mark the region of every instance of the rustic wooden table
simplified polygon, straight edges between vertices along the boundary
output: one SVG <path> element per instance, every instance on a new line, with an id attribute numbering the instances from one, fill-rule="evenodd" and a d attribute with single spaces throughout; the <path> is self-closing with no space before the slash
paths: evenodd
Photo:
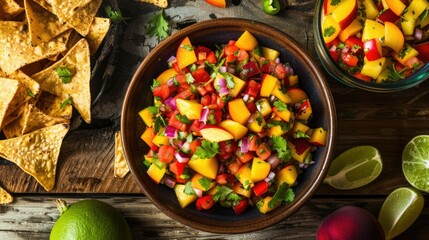
<path id="1" fill-rule="evenodd" d="M 120 210 L 131 226 L 135 239 L 196 238 L 239 239 L 247 238 L 254 239 L 279 238 L 286 239 L 314 239 L 317 228 L 324 216 L 345 205 L 354 205 L 365 208 L 376 216 L 386 196 L 395 189 L 402 186 L 408 186 L 401 169 L 401 153 L 406 143 L 413 137 L 420 134 L 429 134 L 429 81 L 409 90 L 396 93 L 377 94 L 347 87 L 326 76 L 335 101 L 338 118 L 338 134 L 335 155 L 351 147 L 361 145 L 372 145 L 380 150 L 384 163 L 382 174 L 372 183 L 364 187 L 349 191 L 338 191 L 326 185 L 321 186 L 313 198 L 293 216 L 267 229 L 251 233 L 235 235 L 223 235 L 207 233 L 189 228 L 174 221 L 158 210 L 143 194 L 130 173 L 123 179 L 113 178 L 114 132 L 119 129 L 121 105 L 128 84 L 135 69 L 148 53 L 158 42 L 156 38 L 149 38 L 143 34 L 149 18 L 160 9 L 148 4 L 132 1 L 121 1 L 120 6 L 124 15 L 130 17 L 124 31 L 119 50 L 119 61 L 105 93 L 93 109 L 93 123 L 89 125 L 81 125 L 66 137 L 60 156 L 57 172 L 56 186 L 49 194 L 31 177 L 12 164 L 0 160 L 0 184 L 14 195 L 15 199 L 14 203 L 0 207 L 0 239 L 47 239 L 58 214 L 52 199 L 62 198 L 71 203 L 84 199 L 95 198 L 108 202 Z M 315 57 L 313 37 L 313 12 L 315 0 L 288 0 L 288 7 L 276 16 L 265 15 L 260 7 L 261 0 L 232 1 L 226 9 L 215 8 L 202 1 L 171 0 L 165 13 L 174 32 L 190 23 L 212 18 L 231 17 L 251 19 L 263 22 L 278 28 L 293 37 Z M 414 224 L 397 239 L 429 239 L 429 206 L 427 202 L 422 213 Z"/>

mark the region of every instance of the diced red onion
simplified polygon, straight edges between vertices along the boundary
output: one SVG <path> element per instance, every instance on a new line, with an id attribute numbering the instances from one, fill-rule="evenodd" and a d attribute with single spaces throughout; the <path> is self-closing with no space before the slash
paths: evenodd
<path id="1" fill-rule="evenodd" d="M 280 163 L 280 159 L 277 157 L 278 156 L 274 154 L 270 156 L 267 160 L 267 161 L 270 165 L 272 170 L 273 169 L 276 168 Z"/>
<path id="2" fill-rule="evenodd" d="M 171 188 L 175 188 L 174 187 L 176 183 L 177 182 L 172 179 L 166 176 L 163 178 L 163 180 L 164 184 Z"/>
<path id="3" fill-rule="evenodd" d="M 228 95 L 230 92 L 228 88 L 226 87 L 221 87 L 219 90 L 219 94 L 221 97 L 224 96 Z"/>
<path id="4" fill-rule="evenodd" d="M 224 78 L 220 78 L 217 80 L 217 84 L 222 88 L 228 87 L 227 86 L 227 84 L 225 79 Z"/>
<path id="5" fill-rule="evenodd" d="M 336 51 L 337 47 L 336 45 L 332 45 L 330 49 L 330 51 Z"/>
<path id="6" fill-rule="evenodd" d="M 246 102 L 249 100 L 249 95 L 247 94 L 246 93 L 243 97 L 243 101 Z"/>
<path id="7" fill-rule="evenodd" d="M 274 172 L 270 172 L 266 178 L 265 179 L 266 182 L 269 182 L 273 180 L 276 175 Z"/>
<path id="8" fill-rule="evenodd" d="M 241 143 L 241 151 L 242 153 L 246 153 L 248 152 L 248 148 L 249 144 L 248 138 L 242 138 Z"/>
<path id="9" fill-rule="evenodd" d="M 227 68 L 227 72 L 232 73 L 230 74 L 235 74 L 236 70 L 233 68 L 229 68 L 231 67 Z"/>
<path id="10" fill-rule="evenodd" d="M 177 130 L 173 127 L 169 125 L 168 124 L 165 128 L 165 136 L 166 136 L 170 138 L 176 138 L 177 136 Z"/>
<path id="11" fill-rule="evenodd" d="M 218 170 L 218 174 L 224 173 L 225 171 L 225 165 L 223 164 L 221 164 Z"/>
<path id="12" fill-rule="evenodd" d="M 176 101 L 174 98 L 170 97 L 168 98 L 164 101 L 164 104 L 170 107 L 171 111 L 175 111 L 177 110 Z"/>
<path id="13" fill-rule="evenodd" d="M 175 155 L 174 155 L 178 162 L 183 163 L 185 163 L 189 161 L 189 157 L 184 154 L 183 152 L 179 151 L 180 152 L 176 152 Z"/>
<path id="14" fill-rule="evenodd" d="M 289 71 L 290 69 L 289 75 L 294 75 L 294 69 L 291 67 L 289 67 Z"/>
<path id="15" fill-rule="evenodd" d="M 342 50 L 342 53 L 347 53 L 349 51 L 349 47 L 345 46 L 344 46 Z"/>
<path id="16" fill-rule="evenodd" d="M 174 85 L 174 80 L 175 79 L 171 78 L 167 80 L 167 84 L 170 88 L 171 87 Z"/>
<path id="17" fill-rule="evenodd" d="M 277 58 L 273 61 L 275 61 L 275 63 L 280 63 L 280 58 Z"/>
<path id="18" fill-rule="evenodd" d="M 308 168 L 306 167 L 308 166 L 304 163 L 299 163 L 299 167 L 302 169 Z"/>
<path id="19" fill-rule="evenodd" d="M 205 123 L 207 122 L 209 113 L 209 109 L 205 107 L 202 110 L 201 115 L 199 121 Z"/>
<path id="20" fill-rule="evenodd" d="M 227 67 L 226 66 L 222 66 L 219 68 L 219 72 L 223 73 L 227 72 Z"/>
<path id="21" fill-rule="evenodd" d="M 271 95 L 270 100 L 271 101 L 273 102 L 276 98 L 274 95 Z"/>
<path id="22" fill-rule="evenodd" d="M 414 37 L 418 40 L 421 40 L 423 36 L 423 32 L 420 28 L 416 28 L 414 33 Z"/>
<path id="23" fill-rule="evenodd" d="M 172 62 L 176 61 L 176 57 L 175 56 L 171 56 L 167 61 L 168 63 L 172 63 Z"/>
<path id="24" fill-rule="evenodd" d="M 203 194 L 203 191 L 199 189 L 195 188 L 193 188 L 193 189 L 196 194 L 198 198 L 201 198 Z"/>

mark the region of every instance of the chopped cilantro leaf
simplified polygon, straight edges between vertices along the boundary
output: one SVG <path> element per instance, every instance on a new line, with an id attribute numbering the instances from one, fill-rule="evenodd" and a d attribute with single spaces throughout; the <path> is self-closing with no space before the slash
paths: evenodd
<path id="1" fill-rule="evenodd" d="M 165 127 L 166 125 L 165 121 L 162 116 L 157 116 L 159 117 L 156 117 L 154 124 L 154 133 L 158 133 L 161 127 Z"/>
<path id="2" fill-rule="evenodd" d="M 273 197 L 268 204 L 268 208 L 272 208 L 276 207 L 282 203 L 280 202 L 284 202 L 287 204 L 291 203 L 295 198 L 295 195 L 292 189 L 290 188 L 289 187 L 287 183 L 282 183 L 277 190 Z"/>
<path id="3" fill-rule="evenodd" d="M 340 0 L 332 0 L 330 3 L 331 6 L 336 6 L 337 5 L 342 1 Z"/>
<path id="4" fill-rule="evenodd" d="M 237 205 L 238 203 L 241 199 L 242 198 L 233 191 L 233 190 L 226 186 L 217 186 L 216 188 L 216 192 L 213 196 L 213 201 L 218 202 L 220 202 L 222 206 L 231 207 Z"/>
<path id="5" fill-rule="evenodd" d="M 323 36 L 325 37 L 329 37 L 333 35 L 336 31 L 335 27 L 331 26 L 329 27 L 324 29 L 324 31 Z"/>
<path id="6" fill-rule="evenodd" d="M 190 84 L 195 82 L 195 80 L 192 75 L 191 73 L 186 73 L 185 77 L 186 75 L 186 82 Z"/>
<path id="7" fill-rule="evenodd" d="M 153 83 L 151 87 L 152 92 L 156 87 L 160 86 L 160 83 L 155 79 L 153 79 Z"/>
<path id="8" fill-rule="evenodd" d="M 56 67 L 55 70 L 62 82 L 63 83 L 70 83 L 72 78 L 72 74 L 68 68 L 66 67 Z"/>
<path id="9" fill-rule="evenodd" d="M 34 98 L 35 96 L 33 92 L 32 93 L 31 89 L 27 88 L 27 95 Z"/>
<path id="10" fill-rule="evenodd" d="M 291 157 L 291 152 L 287 145 L 287 144 L 286 140 L 282 137 L 280 136 L 276 136 L 278 137 L 271 137 L 272 148 L 277 151 L 277 156 L 282 160 L 285 162 L 289 161 Z"/>
<path id="11" fill-rule="evenodd" d="M 113 10 L 113 8 L 109 5 L 105 7 L 105 11 L 109 18 L 114 22 L 122 22 L 126 23 L 126 21 L 124 20 L 129 19 L 124 17 L 119 9 L 117 10 Z"/>
<path id="12" fill-rule="evenodd" d="M 60 104 L 60 108 L 61 110 L 63 109 L 68 105 L 69 105 L 73 103 L 72 99 L 73 98 L 69 95 L 67 99 Z"/>
<path id="13" fill-rule="evenodd" d="M 288 123 L 284 121 L 274 120 L 270 120 L 267 125 L 268 129 L 269 128 L 277 126 L 280 126 L 282 131 L 286 132 L 289 128 L 289 123 Z"/>
<path id="14" fill-rule="evenodd" d="M 196 195 L 195 191 L 194 190 L 191 185 L 191 183 L 189 180 L 185 185 L 184 193 L 188 195 Z"/>
<path id="15" fill-rule="evenodd" d="M 188 119 L 186 115 L 183 115 L 183 116 L 179 114 L 178 113 L 175 117 L 181 122 L 185 124 L 192 124 L 192 121 Z"/>
<path id="16" fill-rule="evenodd" d="M 159 40 L 162 40 L 168 37 L 169 33 L 169 24 L 165 19 L 163 15 L 163 9 L 161 9 L 161 11 L 157 14 L 153 16 L 149 19 L 149 25 L 147 29 L 146 28 L 146 33 L 150 36 L 157 36 Z"/>
<path id="17" fill-rule="evenodd" d="M 216 142 L 211 142 L 207 140 L 203 140 L 200 146 L 197 147 L 195 154 L 196 155 L 201 158 L 204 159 L 213 157 L 218 153 L 220 152 L 218 143 Z"/>
<path id="18" fill-rule="evenodd" d="M 310 136 L 309 136 L 303 132 L 298 130 L 296 133 L 296 138 L 310 138 Z"/>
<path id="19" fill-rule="evenodd" d="M 180 47 L 188 51 L 193 51 L 194 49 L 191 45 L 185 44 Z"/>
<path id="20" fill-rule="evenodd" d="M 200 183 L 200 184 L 204 189 L 206 191 L 210 188 L 211 182 L 211 180 L 205 177 L 203 177 L 197 181 Z"/>
<path id="21" fill-rule="evenodd" d="M 158 157 L 158 155 L 154 155 L 152 159 L 153 164 L 158 168 L 160 169 L 164 169 L 165 167 L 165 163 L 160 161 Z"/>
<path id="22" fill-rule="evenodd" d="M 279 111 L 283 111 L 288 110 L 288 108 L 286 104 L 278 100 L 273 103 L 273 104 L 277 109 Z"/>
<path id="23" fill-rule="evenodd" d="M 149 105 L 148 110 L 152 117 L 155 117 L 159 112 L 159 107 L 155 106 L 150 106 Z"/>
<path id="24" fill-rule="evenodd" d="M 406 71 L 407 69 L 406 67 L 401 70 L 400 69 L 399 73 L 393 65 L 387 67 L 388 73 L 388 78 L 387 76 L 389 82 L 396 82 L 400 80 L 405 78 L 406 77 L 404 73 L 405 69 Z"/>

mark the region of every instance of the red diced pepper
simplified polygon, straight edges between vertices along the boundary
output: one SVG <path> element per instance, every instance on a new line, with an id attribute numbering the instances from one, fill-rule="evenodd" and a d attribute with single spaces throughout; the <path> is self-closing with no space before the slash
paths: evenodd
<path id="1" fill-rule="evenodd" d="M 261 71 L 260 70 L 256 63 L 252 61 L 250 61 L 242 67 L 246 77 L 251 77 L 255 75 L 260 74 Z"/>
<path id="2" fill-rule="evenodd" d="M 212 195 L 209 194 L 197 199 L 196 204 L 196 209 L 200 211 L 203 210 L 207 210 L 211 208 L 214 204 L 213 198 Z"/>
<path id="3" fill-rule="evenodd" d="M 261 84 L 253 80 L 250 80 L 248 83 L 244 92 L 244 94 L 247 94 L 252 97 L 255 98 L 257 97 L 260 91 L 261 85 Z"/>
<path id="4" fill-rule="evenodd" d="M 341 56 L 343 62 L 347 65 L 351 67 L 353 67 L 357 66 L 358 62 L 358 58 L 352 54 L 350 53 L 342 53 Z"/>
<path id="5" fill-rule="evenodd" d="M 163 100 L 167 99 L 171 94 L 172 93 L 170 87 L 169 88 L 168 84 L 164 84 L 157 87 L 153 90 L 153 95 L 159 97 Z"/>
<path id="6" fill-rule="evenodd" d="M 172 162 L 169 166 L 170 171 L 174 173 L 177 176 L 175 177 L 180 177 L 183 173 L 185 168 L 187 165 L 187 163 L 181 163 L 177 161 L 173 161 L 175 162 Z"/>
<path id="7" fill-rule="evenodd" d="M 269 186 L 270 186 L 269 183 L 268 183 L 264 181 L 259 181 L 261 182 L 256 183 L 254 187 L 253 186 L 253 191 L 255 195 L 256 196 L 260 196 L 265 193 L 268 192 Z"/>
<path id="8" fill-rule="evenodd" d="M 196 83 L 206 82 L 210 80 L 210 74 L 203 68 L 197 68 L 196 70 L 191 73 L 193 77 L 194 78 Z"/>
<path id="9" fill-rule="evenodd" d="M 258 110 L 257 109 L 256 105 L 254 101 L 250 101 L 246 103 L 246 107 L 247 107 L 250 113 L 254 113 Z"/>
<path id="10" fill-rule="evenodd" d="M 238 204 L 233 207 L 233 209 L 236 215 L 239 215 L 246 211 L 248 204 L 247 199 L 244 199 L 240 200 Z"/>

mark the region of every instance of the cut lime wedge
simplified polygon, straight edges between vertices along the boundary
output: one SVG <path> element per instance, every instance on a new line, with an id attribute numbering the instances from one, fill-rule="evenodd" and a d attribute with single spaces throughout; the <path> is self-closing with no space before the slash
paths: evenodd
<path id="1" fill-rule="evenodd" d="M 429 192 L 429 135 L 421 135 L 413 138 L 405 147 L 403 151 L 402 158 L 402 169 L 405 176 L 407 180 L 411 185 L 420 190 L 427 192 Z"/>
<path id="2" fill-rule="evenodd" d="M 419 216 L 424 206 L 424 197 L 419 191 L 412 188 L 406 187 L 395 189 L 387 198 L 386 198 L 381 208 L 378 219 L 383 228 L 385 233 L 386 239 L 391 239 L 397 236 L 403 232 L 410 227 Z"/>
<path id="3" fill-rule="evenodd" d="M 335 188 L 343 190 L 354 189 L 365 185 L 371 182 L 378 177 L 381 172 L 383 164 L 378 150 L 371 146 L 358 146 L 347 150 L 335 158 L 331 164 L 327 175 L 323 182 Z"/>

